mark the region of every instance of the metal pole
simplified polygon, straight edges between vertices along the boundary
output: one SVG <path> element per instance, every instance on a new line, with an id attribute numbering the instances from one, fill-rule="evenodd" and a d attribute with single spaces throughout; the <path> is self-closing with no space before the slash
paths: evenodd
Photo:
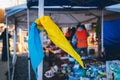
<path id="1" fill-rule="evenodd" d="M 14 30 L 14 45 L 13 43 L 14 48 L 14 52 L 12 62 L 13 68 L 12 75 L 12 79 L 10 80 L 14 80 L 14 73 L 15 69 L 16 57 L 16 30 Z M 15 26 L 14 25 L 14 27 L 15 27 Z"/>
<path id="2" fill-rule="evenodd" d="M 6 15 L 6 36 L 7 48 L 7 57 L 8 63 L 7 61 L 8 65 L 8 80 L 10 80 L 10 66 L 9 55 L 10 57 L 9 52 L 9 44 L 8 40 L 9 42 L 8 35 L 8 20 Z"/>
<path id="3" fill-rule="evenodd" d="M 38 17 L 40 17 L 44 16 L 44 0 L 39 0 L 38 13 Z"/>
<path id="4" fill-rule="evenodd" d="M 39 18 L 43 16 L 44 16 L 44 0 L 39 0 L 38 12 L 38 16 Z M 43 62 L 42 60 L 38 67 L 38 80 L 43 80 Z M 41 39 L 43 39 L 42 36 L 43 38 L 43 33 L 40 34 Z M 41 40 L 42 42 L 43 44 L 43 40 Z"/>
<path id="5" fill-rule="evenodd" d="M 104 25 L 103 27 L 104 15 L 104 10 L 102 10 L 101 21 L 101 51 L 104 52 L 103 41 L 104 34 L 103 33 L 103 29 Z"/>
<path id="6" fill-rule="evenodd" d="M 30 73 L 31 75 L 30 68 L 30 55 L 28 51 L 28 80 L 31 80 L 31 76 Z M 30 18 L 29 20 L 30 15 L 29 17 L 30 13 L 29 15 L 29 9 L 27 9 L 27 21 L 28 33 L 29 35 L 29 29 L 30 23 L 29 25 L 30 22 Z"/>

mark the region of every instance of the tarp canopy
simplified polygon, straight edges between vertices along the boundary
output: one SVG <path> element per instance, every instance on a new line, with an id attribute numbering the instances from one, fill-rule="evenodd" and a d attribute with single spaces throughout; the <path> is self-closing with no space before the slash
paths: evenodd
<path id="1" fill-rule="evenodd" d="M 56 10 L 56 7 L 50 7 L 46 6 L 44 7 L 45 11 L 45 15 L 47 15 L 51 16 L 55 23 L 61 27 L 67 27 L 65 26 L 70 27 L 68 26 L 72 27 L 75 26 L 80 22 L 85 23 L 89 23 L 96 22 L 98 17 L 102 16 L 101 15 L 101 10 L 96 9 L 92 9 L 86 8 L 88 9 L 84 8 L 86 9 L 82 8 L 77 8 L 77 10 L 71 10 L 71 12 L 68 8 L 66 11 L 66 9 L 59 7 L 58 6 Z M 24 28 L 27 28 L 27 10 L 26 12 L 27 7 L 24 3 L 23 5 L 16 6 L 9 8 L 6 9 L 6 15 L 9 19 L 8 20 L 10 21 L 8 21 L 10 24 L 15 22 L 15 21 L 11 19 L 15 19 L 17 23 L 17 26 Z M 119 13 L 109 11 L 105 10 L 104 9 L 104 14 L 105 20 L 120 18 L 118 17 L 120 16 Z M 38 19 L 38 7 L 32 7 L 30 10 L 30 23 L 32 23 L 37 17 Z M 65 10 L 58 10 L 60 9 L 64 9 Z"/>
<path id="2" fill-rule="evenodd" d="M 108 7 L 108 5 L 110 5 L 115 4 L 120 2 L 119 0 L 94 0 L 90 0 L 87 2 L 83 0 L 79 0 L 78 1 L 82 1 L 86 4 L 90 1 L 96 2 L 97 4 L 97 5 L 90 4 L 85 6 L 83 5 L 79 5 L 81 6 L 76 5 L 77 6 L 79 7 L 75 7 L 75 5 L 74 5 L 65 7 L 67 5 L 62 5 L 62 4 L 58 6 L 59 5 L 55 3 L 58 1 L 61 3 L 63 3 L 59 0 L 53 0 L 48 2 L 48 0 L 45 0 L 45 5 L 44 7 L 45 11 L 45 15 L 48 15 L 52 17 L 52 18 L 58 26 L 77 26 L 75 25 L 79 22 L 83 22 L 84 23 L 88 22 L 93 23 L 91 22 L 96 22 L 98 17 L 101 17 L 101 11 L 100 9 L 96 9 L 98 8 L 99 8 L 98 5 L 98 3 L 100 7 L 99 1 L 101 2 L 102 1 L 106 1 L 101 3 L 101 5 L 106 3 L 107 4 L 105 5 L 104 6 L 104 21 L 108 21 L 113 20 L 120 19 L 120 13 L 116 12 L 112 12 L 107 10 L 110 9 L 114 9 L 118 7 Z M 27 30 L 27 10 L 26 12 L 27 6 L 25 4 L 23 5 L 16 6 L 9 8 L 7 8 L 6 11 L 6 15 L 9 19 L 8 20 L 9 23 L 14 23 L 15 21 L 18 23 L 16 23 L 18 27 L 20 27 L 24 29 L 26 28 Z M 31 2 L 28 2 L 29 7 L 31 7 L 30 10 L 30 21 L 31 23 L 36 19 L 38 18 L 38 7 L 33 6 L 33 4 L 34 3 L 35 3 L 36 3 L 37 0 L 34 2 L 35 1 L 34 0 L 30 0 L 33 1 L 33 2 L 32 4 Z M 74 1 L 70 0 L 65 0 L 68 1 L 72 1 L 72 2 L 76 1 L 78 0 L 75 0 Z M 55 2 L 53 3 L 57 5 L 54 5 L 52 7 L 53 2 Z M 51 5 L 47 5 L 48 3 L 50 4 L 51 2 Z M 112 1 L 113 3 L 110 2 Z M 63 2 L 65 2 L 64 0 Z M 105 2 L 109 2 L 107 3 Z M 37 5 L 39 3 L 36 4 Z M 76 4 L 78 4 L 77 2 Z M 91 7 L 88 7 L 89 6 Z M 88 8 L 85 8 L 86 7 Z M 94 9 L 93 8 L 94 6 Z M 97 8 L 96 8 L 95 7 L 97 7 Z M 16 20 L 13 20 L 14 19 Z"/>
<path id="3" fill-rule="evenodd" d="M 60 26 L 77 26 L 75 25 L 79 22 L 85 23 L 88 22 L 92 21 L 90 22 L 95 22 L 97 21 L 97 17 L 100 17 L 101 15 L 101 9 L 105 9 L 105 7 L 115 4 L 120 3 L 120 1 L 118 0 L 86 0 L 88 1 L 84 0 L 44 0 L 44 5 L 45 15 L 48 15 L 52 17 L 52 18 L 55 22 L 57 24 Z M 38 1 L 40 0 L 27 0 L 27 5 L 25 4 L 26 5 L 21 5 L 13 7 L 6 9 L 7 13 L 6 12 L 6 16 L 12 16 L 13 18 L 13 15 L 16 19 L 17 24 L 19 25 L 19 24 L 25 27 L 26 26 L 27 18 L 26 16 L 27 14 L 26 10 L 29 6 L 30 10 L 30 22 L 33 22 L 37 17 L 38 19 L 38 11 L 37 13 L 38 7 Z M 104 10 L 104 17 L 107 17 L 112 15 L 115 17 L 111 17 L 112 19 L 116 17 L 117 18 L 119 17 L 117 16 L 118 17 L 114 16 L 119 14 L 117 13 Z M 15 21 L 10 19 L 10 24 L 12 20 L 13 23 Z"/>
<path id="4" fill-rule="evenodd" d="M 120 12 L 120 4 L 116 4 L 116 5 L 107 6 L 106 9 L 112 11 L 116 12 Z"/>
<path id="5" fill-rule="evenodd" d="M 44 3 L 45 6 L 64 6 L 62 7 L 67 6 L 71 7 L 78 6 L 91 7 L 96 7 L 100 9 L 105 8 L 107 6 L 119 3 L 120 1 L 118 0 L 86 0 L 88 1 L 84 0 L 45 0 Z M 34 6 L 38 6 L 38 0 L 27 0 L 27 6 L 29 7 Z"/>

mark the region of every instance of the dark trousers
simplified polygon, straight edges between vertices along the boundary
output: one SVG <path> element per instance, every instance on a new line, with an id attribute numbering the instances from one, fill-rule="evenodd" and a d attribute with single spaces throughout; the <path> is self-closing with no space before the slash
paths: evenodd
<path id="1" fill-rule="evenodd" d="M 2 61 L 7 61 L 7 47 L 5 46 L 3 46 L 2 51 Z M 9 57 L 11 57 L 10 52 L 10 50 L 8 48 L 9 52 Z"/>

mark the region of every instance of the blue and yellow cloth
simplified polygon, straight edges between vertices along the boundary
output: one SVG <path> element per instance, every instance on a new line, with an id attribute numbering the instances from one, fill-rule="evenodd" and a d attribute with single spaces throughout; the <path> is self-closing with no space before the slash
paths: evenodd
<path id="1" fill-rule="evenodd" d="M 35 72 L 36 74 L 36 70 L 38 66 L 42 60 L 44 56 L 42 49 L 41 40 L 40 42 L 39 32 L 41 31 L 39 31 L 41 27 L 39 26 L 42 26 L 46 31 L 50 40 L 57 46 L 73 57 L 82 67 L 84 67 L 83 63 L 79 55 L 73 48 L 69 42 L 65 37 L 61 30 L 59 28 L 52 20 L 49 16 L 43 16 L 43 17 L 36 20 L 35 23 L 33 23 L 30 29 L 29 36 L 28 44 L 30 55 L 32 65 Z"/>

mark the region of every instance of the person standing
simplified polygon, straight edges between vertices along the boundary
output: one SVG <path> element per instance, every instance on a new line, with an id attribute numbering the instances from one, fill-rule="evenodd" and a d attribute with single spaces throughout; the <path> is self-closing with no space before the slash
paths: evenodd
<path id="1" fill-rule="evenodd" d="M 76 48 L 77 52 L 82 56 L 80 57 L 87 56 L 87 50 L 88 46 L 87 39 L 87 31 L 84 25 L 78 24 L 77 27 L 77 29 L 73 38 L 74 38 L 73 41 L 74 39 L 73 43 L 76 39 L 76 47 L 77 49 Z"/>
<path id="2" fill-rule="evenodd" d="M 72 39 L 76 31 L 76 28 L 74 27 L 71 28 L 69 27 L 66 32 L 65 35 L 65 36 L 70 43 L 72 44 Z"/>
<path id="3" fill-rule="evenodd" d="M 72 32 L 70 27 L 68 27 L 67 32 L 66 30 L 65 36 L 67 39 L 67 40 L 71 41 L 71 38 Z"/>
<path id="4" fill-rule="evenodd" d="M 3 42 L 2 47 L 3 45 L 2 50 L 2 58 L 1 56 L 2 60 L 3 61 L 7 61 L 7 49 L 9 52 L 9 56 L 11 59 L 10 51 L 9 47 L 10 48 L 9 38 L 13 37 L 11 36 L 12 35 L 8 33 L 8 49 L 7 46 L 7 42 L 6 33 L 7 29 L 5 28 L 0 37 L 1 40 L 2 38 L 2 44 Z"/>

